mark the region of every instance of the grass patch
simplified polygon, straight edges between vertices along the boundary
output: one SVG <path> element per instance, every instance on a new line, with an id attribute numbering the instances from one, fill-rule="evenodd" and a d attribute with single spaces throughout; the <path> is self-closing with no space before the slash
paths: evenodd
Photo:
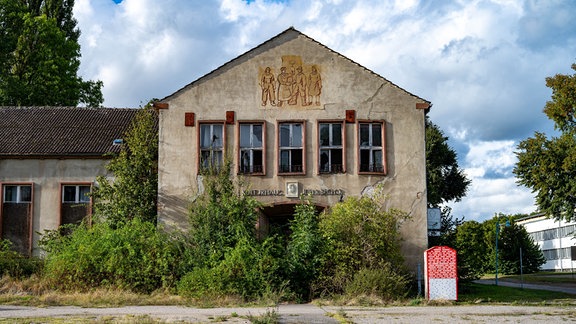
<path id="1" fill-rule="evenodd" d="M 510 281 L 519 282 L 523 279 L 525 283 L 541 284 L 545 284 L 549 283 L 556 284 L 572 284 L 576 285 L 576 273 L 566 272 L 537 272 L 539 273 L 525 274 L 523 276 L 517 275 L 504 275 L 500 274 L 498 279 L 505 281 Z M 487 274 L 482 277 L 482 279 L 494 279 L 496 275 L 492 274 Z"/>
<path id="2" fill-rule="evenodd" d="M 274 309 L 267 309 L 266 312 L 260 315 L 248 315 L 247 318 L 251 323 L 256 324 L 274 324 L 279 323 L 280 317 L 279 313 Z"/>
<path id="3" fill-rule="evenodd" d="M 346 313 L 343 309 L 339 309 L 336 313 L 327 313 L 326 315 L 333 318 L 342 324 L 353 324 L 354 322 L 349 319 L 347 314 Z"/>
<path id="4" fill-rule="evenodd" d="M 471 304 L 485 303 L 526 304 L 574 304 L 576 296 L 569 294 L 560 292 L 540 290 L 515 288 L 509 287 L 468 283 L 460 287 L 459 299 L 459 303 L 473 303 Z"/>

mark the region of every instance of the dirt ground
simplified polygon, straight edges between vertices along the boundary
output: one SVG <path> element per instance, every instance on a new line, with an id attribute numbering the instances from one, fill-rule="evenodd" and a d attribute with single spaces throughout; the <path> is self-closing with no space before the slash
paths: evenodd
<path id="1" fill-rule="evenodd" d="M 322 307 L 309 304 L 302 305 L 283 305 L 273 308 L 258 307 L 254 308 L 215 308 L 205 309 L 175 306 L 135 306 L 116 308 L 45 307 L 44 308 L 0 305 L 0 323 L 28 323 L 32 322 L 53 323 L 92 323 L 96 322 L 121 323 L 155 322 L 160 323 L 250 323 L 249 316 L 255 316 L 274 311 L 280 315 L 280 323 L 431 323 L 557 323 L 576 322 L 576 306 L 557 307 L 553 306 L 494 306 L 488 305 L 466 306 L 425 306 L 403 307 Z"/>

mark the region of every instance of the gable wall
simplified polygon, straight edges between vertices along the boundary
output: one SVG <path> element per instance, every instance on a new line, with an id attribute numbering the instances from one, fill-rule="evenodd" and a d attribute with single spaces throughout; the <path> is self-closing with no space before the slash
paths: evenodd
<path id="1" fill-rule="evenodd" d="M 198 122 L 205 120 L 225 120 L 226 111 L 234 111 L 236 120 L 265 120 L 267 133 L 266 176 L 246 176 L 253 190 L 285 190 L 286 182 L 297 181 L 302 189 L 342 189 L 348 197 L 370 192 L 376 184 L 382 184 L 389 197 L 388 205 L 409 212 L 412 218 L 403 224 L 404 243 L 403 247 L 408 264 L 413 266 L 422 259 L 422 253 L 427 247 L 425 176 L 424 111 L 415 107 L 424 100 L 411 95 L 382 78 L 304 36 L 287 41 L 275 40 L 265 44 L 265 48 L 254 54 L 250 52 L 165 99 L 170 108 L 160 111 L 159 184 L 159 221 L 168 227 L 186 228 L 188 204 L 201 189 L 201 177 L 197 173 L 199 160 L 198 149 Z M 386 141 L 387 175 L 358 175 L 357 125 L 353 123 L 346 124 L 346 173 L 326 175 L 318 173 L 317 120 L 344 120 L 346 110 L 356 110 L 356 120 L 386 120 Z M 305 74 L 309 75 L 314 64 L 321 73 L 322 86 L 319 105 L 308 106 L 283 104 L 283 106 L 262 105 L 262 90 L 259 83 L 266 67 L 271 67 L 277 83 L 281 65 L 289 65 L 292 60 L 295 66 L 302 65 Z M 276 150 L 277 120 L 306 120 L 306 174 L 302 176 L 278 176 Z M 226 148 L 236 167 L 236 129 L 238 125 L 226 125 Z M 334 204 L 341 198 L 337 195 L 319 195 L 312 197 L 317 204 L 327 206 Z M 281 196 L 257 196 L 264 203 L 283 203 L 298 200 Z M 185 113 L 195 113 L 195 126 L 184 127 Z"/>

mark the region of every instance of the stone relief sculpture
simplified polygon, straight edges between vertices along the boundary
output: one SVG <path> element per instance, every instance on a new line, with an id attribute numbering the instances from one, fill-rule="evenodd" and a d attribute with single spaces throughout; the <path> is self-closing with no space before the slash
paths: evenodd
<path id="1" fill-rule="evenodd" d="M 298 66 L 297 68 L 297 72 L 295 80 L 293 98 L 294 96 L 294 104 L 297 104 L 298 98 L 300 98 L 300 102 L 302 106 L 306 106 L 308 105 L 306 93 L 306 86 L 307 82 L 306 77 L 303 72 L 302 66 Z"/>
<path id="2" fill-rule="evenodd" d="M 265 71 L 261 79 L 261 83 L 260 83 L 262 90 L 262 106 L 266 106 L 267 102 L 271 102 L 269 103 L 273 106 L 277 105 L 276 104 L 276 99 L 275 94 L 276 96 L 275 85 L 275 78 L 271 71 L 271 67 L 266 67 Z"/>
<path id="3" fill-rule="evenodd" d="M 314 104 L 318 106 L 320 105 L 320 99 L 322 84 L 321 78 L 316 66 L 312 66 L 312 71 L 308 78 L 308 95 L 309 101 L 307 102 L 311 105 L 314 100 Z"/>
<path id="4" fill-rule="evenodd" d="M 289 106 L 297 107 L 320 106 L 320 101 L 322 85 L 322 81 L 318 65 L 305 65 L 299 56 L 290 55 L 282 56 L 282 65 L 280 68 L 280 73 L 275 77 L 272 66 L 268 66 L 260 70 L 259 84 L 261 88 L 261 104 L 263 107 L 268 106 L 284 107 Z"/>
<path id="5" fill-rule="evenodd" d="M 293 104 L 292 97 L 293 79 L 292 75 L 287 72 L 285 67 L 281 67 L 280 72 L 278 76 L 278 107 L 282 107 L 283 103 L 285 102 L 289 104 Z"/>

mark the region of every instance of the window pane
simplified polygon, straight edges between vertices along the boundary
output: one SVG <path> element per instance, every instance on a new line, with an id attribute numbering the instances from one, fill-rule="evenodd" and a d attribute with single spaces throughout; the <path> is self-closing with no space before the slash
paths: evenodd
<path id="1" fill-rule="evenodd" d="M 223 152 L 221 151 L 215 151 L 213 152 L 212 163 L 213 165 L 218 167 L 222 165 L 222 157 Z"/>
<path id="2" fill-rule="evenodd" d="M 286 147 L 290 146 L 290 125 L 288 124 L 281 124 L 280 127 L 280 146 L 282 147 Z"/>
<path id="3" fill-rule="evenodd" d="M 360 145 L 363 146 L 367 146 L 370 144 L 369 139 L 369 124 L 360 124 Z"/>
<path id="4" fill-rule="evenodd" d="M 240 146 L 241 148 L 250 147 L 251 145 L 250 138 L 251 140 L 251 135 L 250 131 L 251 125 L 247 124 L 241 124 L 240 127 Z"/>
<path id="5" fill-rule="evenodd" d="M 300 169 L 295 171 L 302 171 L 301 166 L 303 165 L 302 156 L 302 150 L 300 149 L 296 149 L 298 150 L 291 150 L 292 158 L 291 165 L 300 167 Z"/>
<path id="6" fill-rule="evenodd" d="M 372 145 L 375 146 L 382 146 L 382 136 L 381 125 L 379 124 L 372 124 Z"/>
<path id="7" fill-rule="evenodd" d="M 76 202 L 76 186 L 64 186 L 63 189 L 63 196 L 64 194 L 63 201 L 66 202 Z"/>
<path id="8" fill-rule="evenodd" d="M 263 164 L 262 151 L 260 150 L 255 150 L 251 153 L 253 153 L 253 168 L 252 172 L 256 172 L 259 173 L 263 172 Z"/>
<path id="9" fill-rule="evenodd" d="M 321 150 L 320 153 L 320 171 L 323 172 L 328 172 L 330 171 L 329 164 L 329 150 Z"/>
<path id="10" fill-rule="evenodd" d="M 206 148 L 210 147 L 211 143 L 211 134 L 210 129 L 211 129 L 210 125 L 205 124 L 201 124 L 203 125 L 200 125 L 200 145 L 202 148 Z"/>
<path id="11" fill-rule="evenodd" d="M 214 125 L 211 126 L 213 126 L 213 130 L 212 139 L 213 147 L 218 148 L 222 148 L 223 146 L 223 129 L 222 125 L 218 124 Z"/>
<path id="12" fill-rule="evenodd" d="M 293 124 L 292 135 L 292 147 L 302 147 L 302 125 L 300 124 Z"/>
<path id="13" fill-rule="evenodd" d="M 370 150 L 360 150 L 360 171 L 365 172 L 369 171 L 370 157 Z"/>
<path id="14" fill-rule="evenodd" d="M 281 150 L 280 153 L 280 172 L 289 172 L 290 158 L 290 151 L 288 150 Z"/>
<path id="15" fill-rule="evenodd" d="M 251 159 L 250 155 L 251 151 L 249 150 L 243 150 L 241 151 L 240 168 L 241 172 L 245 173 L 250 172 L 251 172 L 250 168 L 251 164 Z"/>
<path id="16" fill-rule="evenodd" d="M 31 186 L 20 186 L 20 202 L 31 202 L 31 194 L 32 190 Z"/>
<path id="17" fill-rule="evenodd" d="M 204 150 L 205 151 L 201 151 L 201 166 L 204 168 L 208 168 L 210 165 L 210 151 Z"/>
<path id="18" fill-rule="evenodd" d="M 4 186 L 4 201 L 7 202 L 16 202 L 17 200 L 17 186 L 7 185 L 8 186 Z"/>
<path id="19" fill-rule="evenodd" d="M 373 157 L 373 163 L 374 167 L 373 171 L 378 172 L 383 172 L 383 168 L 382 151 L 380 150 L 374 150 L 372 151 Z"/>
<path id="20" fill-rule="evenodd" d="M 262 125 L 258 124 L 257 125 L 253 125 L 252 142 L 252 147 L 258 147 L 258 148 L 262 147 L 262 132 L 263 128 Z"/>
<path id="21" fill-rule="evenodd" d="M 320 136 L 320 145 L 323 146 L 328 146 L 329 144 L 329 124 L 320 124 L 319 134 Z"/>
<path id="22" fill-rule="evenodd" d="M 89 202 L 90 200 L 90 186 L 79 186 L 79 198 L 80 202 Z"/>
<path id="23" fill-rule="evenodd" d="M 331 151 L 331 164 L 336 165 L 342 165 L 342 150 L 340 149 L 334 149 L 332 150 Z"/>
<path id="24" fill-rule="evenodd" d="M 332 145 L 334 146 L 338 146 L 342 145 L 342 125 L 340 124 L 332 124 Z"/>

